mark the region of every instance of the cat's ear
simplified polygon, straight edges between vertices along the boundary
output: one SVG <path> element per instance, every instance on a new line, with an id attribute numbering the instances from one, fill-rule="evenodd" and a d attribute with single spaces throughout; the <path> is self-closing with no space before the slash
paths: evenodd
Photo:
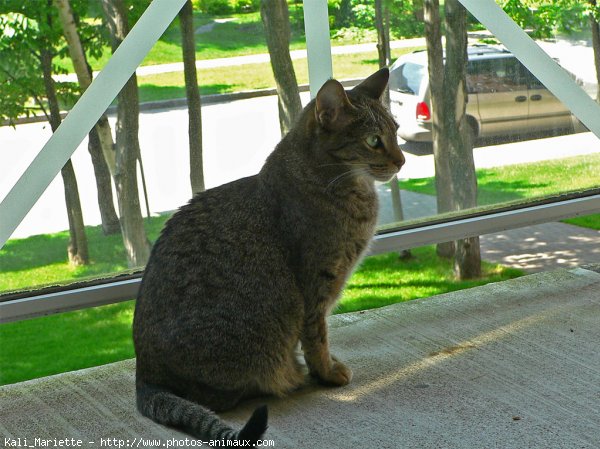
<path id="1" fill-rule="evenodd" d="M 330 130 L 341 129 L 348 121 L 347 111 L 353 108 L 342 85 L 337 80 L 331 79 L 326 81 L 317 93 L 316 100 L 315 115 L 318 123 L 324 128 Z"/>
<path id="2" fill-rule="evenodd" d="M 371 98 L 376 100 L 380 100 L 383 94 L 388 83 L 389 77 L 389 68 L 382 68 L 367 78 L 358 85 L 352 90 L 355 92 L 359 92 Z"/>

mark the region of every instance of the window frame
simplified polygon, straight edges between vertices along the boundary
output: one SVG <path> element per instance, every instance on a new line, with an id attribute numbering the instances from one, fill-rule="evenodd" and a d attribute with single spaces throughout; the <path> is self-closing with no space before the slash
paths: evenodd
<path id="1" fill-rule="evenodd" d="M 95 123 L 160 36 L 176 16 L 186 0 L 154 0 L 101 72 L 75 106 L 57 131 L 52 136 L 0 205 L 0 248 L 4 244 Z M 461 216 L 437 222 L 423 223 L 415 227 L 386 231 L 376 235 L 370 254 L 393 251 L 526 226 L 600 211 L 600 194 L 594 191 L 587 191 L 566 199 L 557 198 L 538 204 L 527 204 L 504 210 L 495 209 L 476 216 Z M 560 66 L 541 50 L 529 36 L 508 17 L 493 0 L 458 0 L 488 29 L 558 98 L 600 139 L 600 106 L 591 99 Z M 101 283 L 59 287 L 52 291 L 41 289 L 15 295 L 0 295 L 0 323 L 126 300 L 135 297 L 142 274 L 137 273 L 126 279 L 117 276 Z M 321 85 L 332 76 L 331 51 L 326 0 L 304 0 L 304 9 L 311 97 L 315 97 Z"/>

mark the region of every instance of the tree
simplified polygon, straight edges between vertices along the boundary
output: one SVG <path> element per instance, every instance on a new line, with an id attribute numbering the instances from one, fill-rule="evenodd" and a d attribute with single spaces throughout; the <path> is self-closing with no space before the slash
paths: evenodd
<path id="1" fill-rule="evenodd" d="M 589 16 L 592 39 L 592 43 L 594 55 L 594 59 L 597 83 L 596 101 L 600 103 L 600 26 L 599 22 L 600 12 L 600 8 L 597 4 L 597 0 L 589 0 L 590 6 Z"/>
<path id="2" fill-rule="evenodd" d="M 63 179 L 68 220 L 69 224 L 69 241 L 67 250 L 68 254 L 69 262 L 74 265 L 84 265 L 89 263 L 89 258 L 88 247 L 76 176 L 70 158 L 61 170 L 61 175 Z M 53 133 L 57 130 L 61 122 L 60 110 L 53 79 L 52 78 L 52 54 L 47 46 L 41 48 L 41 64 L 44 81 L 50 112 L 49 120 Z M 50 21 L 50 15 L 48 14 L 48 21 Z"/>
<path id="3" fill-rule="evenodd" d="M 472 133 L 465 114 L 467 97 L 466 82 L 467 43 L 466 26 L 466 10 L 455 0 L 445 0 L 446 58 L 445 65 L 441 37 L 441 23 L 438 0 L 424 0 L 424 9 L 433 124 L 433 142 L 438 212 L 442 213 L 476 206 L 477 192 L 477 183 L 472 150 L 473 146 Z M 456 276 L 460 279 L 467 279 L 481 276 L 481 264 L 479 238 L 473 237 L 438 246 L 438 252 L 445 256 L 454 254 Z"/>
<path id="4" fill-rule="evenodd" d="M 376 13 L 376 3 L 372 0 L 328 0 L 328 5 L 331 27 L 341 32 L 345 27 L 351 34 L 371 29 Z M 384 0 L 385 6 L 389 11 L 389 27 L 397 37 L 413 37 L 422 36 L 423 20 L 423 4 L 422 0 Z"/>
<path id="5" fill-rule="evenodd" d="M 118 199 L 122 233 L 129 266 L 134 267 L 145 265 L 149 257 L 150 251 L 150 244 L 145 233 L 143 220 L 141 212 L 137 182 L 137 162 L 140 157 L 140 152 L 138 135 L 139 125 L 139 102 L 137 82 L 135 72 L 118 95 L 118 104 L 116 134 L 115 170 L 114 177 Z M 111 36 L 111 46 L 114 53 L 129 31 L 127 10 L 122 0 L 102 0 L 102 6 Z"/>
<path id="6" fill-rule="evenodd" d="M 474 131 L 466 119 L 467 90 L 466 81 L 467 53 L 467 13 L 464 7 L 456 0 L 445 0 L 446 55 L 446 61 L 444 75 L 444 95 L 443 99 L 444 119 L 444 125 L 450 157 L 450 172 L 452 179 L 452 192 L 454 203 L 454 210 L 459 210 L 477 207 L 477 180 L 473 155 Z M 459 279 L 469 279 L 481 277 L 481 261 L 479 236 L 459 240 L 455 242 L 455 273 Z"/>
<path id="7" fill-rule="evenodd" d="M 377 36 L 378 40 L 377 45 L 379 64 L 380 68 L 391 65 L 390 31 L 390 24 L 389 9 L 385 1 L 386 0 L 375 0 L 375 25 L 377 32 Z M 389 107 L 389 90 L 387 95 Z"/>
<path id="8" fill-rule="evenodd" d="M 378 51 L 379 67 L 381 68 L 390 66 L 392 61 L 391 58 L 389 16 L 389 9 L 383 0 L 375 0 L 375 26 L 377 30 L 378 40 L 377 47 Z M 394 220 L 398 222 L 404 219 L 403 215 L 400 190 L 398 183 L 398 178 L 395 174 L 389 184 L 391 192 L 392 204 L 394 215 Z M 390 102 L 389 87 L 385 89 L 384 97 L 384 101 L 387 107 L 390 108 Z M 408 258 L 412 256 L 410 250 L 404 250 L 400 252 L 400 258 Z"/>
<path id="9" fill-rule="evenodd" d="M 261 16 L 264 27 L 270 58 L 278 95 L 278 102 L 280 125 L 282 135 L 286 134 L 292 127 L 302 110 L 302 106 L 296 77 L 289 51 L 291 29 L 290 28 L 287 0 L 261 0 Z"/>
<path id="10" fill-rule="evenodd" d="M 195 52 L 195 34 L 193 24 L 193 9 L 191 0 L 188 0 L 184 5 L 179 14 L 180 27 L 182 42 L 182 50 L 184 66 L 184 73 L 189 120 L 188 132 L 189 136 L 190 158 L 190 179 L 193 196 L 197 193 L 205 190 L 203 171 L 202 146 L 202 133 L 201 102 L 197 78 Z"/>
<path id="11" fill-rule="evenodd" d="M 586 3 L 578 0 L 502 0 L 500 3 L 504 11 L 522 28 L 526 30 L 530 36 L 537 39 L 542 38 L 554 37 L 556 32 L 563 32 L 570 33 L 574 31 L 580 30 L 587 26 L 585 22 Z"/>
<path id="12" fill-rule="evenodd" d="M 600 102 L 600 32 L 599 28 L 600 10 L 596 0 L 581 1 L 577 0 L 504 0 L 501 5 L 506 13 L 520 26 L 524 29 L 530 30 L 531 37 L 540 38 L 554 37 L 557 31 L 569 34 L 574 32 L 586 30 L 589 25 L 590 28 L 597 82 L 596 100 Z"/>
<path id="13" fill-rule="evenodd" d="M 115 165 L 114 146 L 110 126 L 104 113 L 89 134 L 88 147 L 94 170 L 97 189 L 97 194 L 102 223 L 102 228 L 105 235 L 115 233 L 120 229 L 119 220 L 115 211 L 111 183 L 111 168 L 114 174 Z M 92 73 L 78 32 L 77 25 L 69 0 L 54 0 L 54 4 L 57 9 L 63 32 L 68 46 L 69 54 L 73 63 L 81 92 L 82 93 L 88 88 L 92 81 Z"/>
<path id="14" fill-rule="evenodd" d="M 32 97 L 50 122 L 53 133 L 57 129 L 61 121 L 57 90 L 52 76 L 53 70 L 52 62 L 59 35 L 54 31 L 53 24 L 54 19 L 51 4 L 26 5 L 20 2 L 4 2 L 0 11 L 2 15 L 0 22 L 3 32 L 0 36 L 0 81 L 0 97 L 4 98 L 6 94 L 13 103 L 7 111 L 10 119 L 14 120 L 27 108 L 26 103 Z M 67 250 L 69 262 L 75 266 L 89 263 L 88 248 L 76 177 L 70 159 L 61 170 L 64 187 L 69 229 L 69 241 Z M 43 98 L 47 98 L 48 110 Z"/>

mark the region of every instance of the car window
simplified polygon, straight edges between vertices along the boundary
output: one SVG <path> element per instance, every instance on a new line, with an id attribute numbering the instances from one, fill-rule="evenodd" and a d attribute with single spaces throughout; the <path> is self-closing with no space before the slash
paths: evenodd
<path id="1" fill-rule="evenodd" d="M 425 65 L 407 62 L 399 66 L 391 72 L 389 85 L 391 89 L 402 93 L 417 94 L 426 71 Z"/>
<path id="2" fill-rule="evenodd" d="M 469 93 L 485 93 L 506 92 L 527 90 L 527 81 L 525 75 L 524 68 L 516 58 L 499 58 L 495 59 L 487 59 L 483 60 L 469 61 L 467 68 L 467 85 Z"/>

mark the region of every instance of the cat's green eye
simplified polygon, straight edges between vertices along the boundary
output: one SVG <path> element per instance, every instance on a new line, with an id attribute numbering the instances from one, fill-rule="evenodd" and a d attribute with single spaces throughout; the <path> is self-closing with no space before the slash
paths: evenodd
<path id="1" fill-rule="evenodd" d="M 365 140 L 368 145 L 373 148 L 376 148 L 380 146 L 381 142 L 379 136 L 375 135 L 370 135 L 372 136 L 368 136 Z"/>

